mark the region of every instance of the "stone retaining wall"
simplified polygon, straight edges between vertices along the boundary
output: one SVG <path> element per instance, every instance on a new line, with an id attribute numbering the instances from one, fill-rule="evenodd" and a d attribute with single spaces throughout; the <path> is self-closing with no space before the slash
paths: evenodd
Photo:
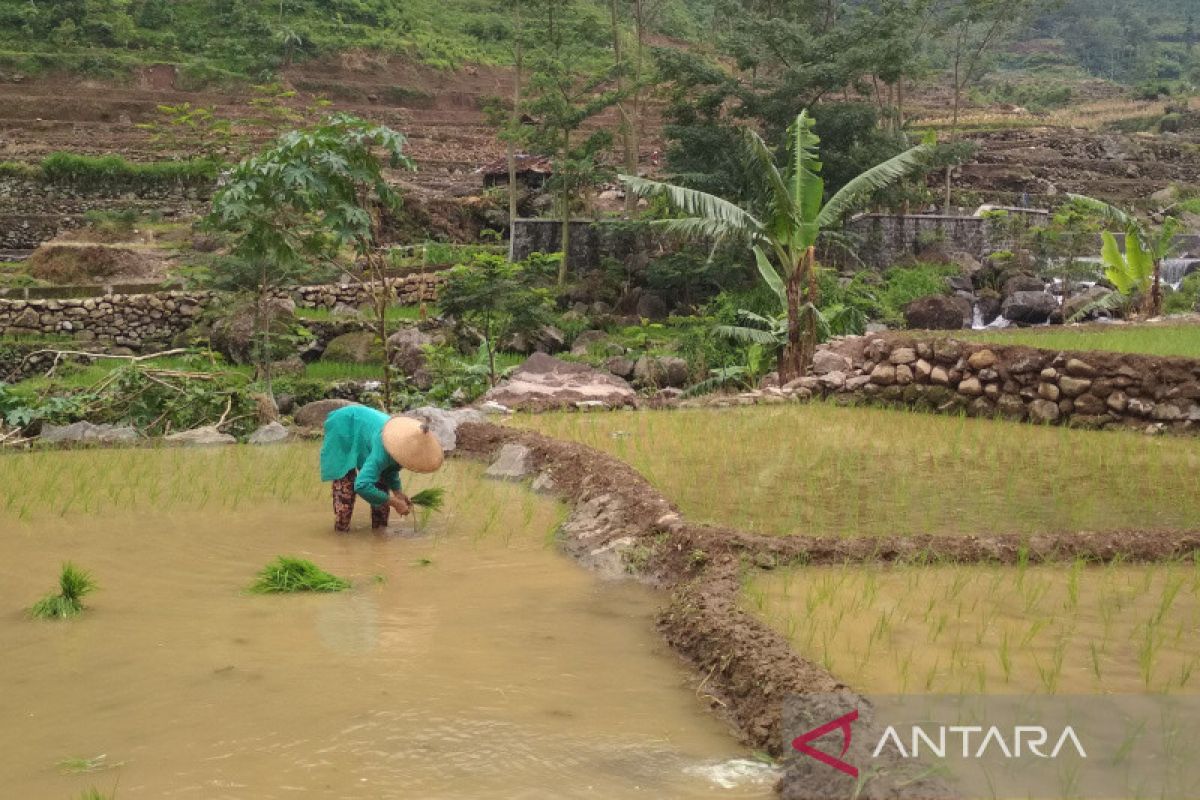
<path id="1" fill-rule="evenodd" d="M 33 300 L 0 300 L 0 335 L 66 335 L 81 341 L 97 341 L 137 349 L 152 343 L 165 343 L 191 327 L 204 310 L 214 305 L 229 305 L 229 295 L 203 291 L 117 294 L 88 298 Z M 279 293 L 292 299 L 298 307 L 332 309 L 340 304 L 357 308 L 369 300 L 369 288 L 355 284 L 294 287 Z M 412 275 L 395 279 L 397 301 L 403 304 L 435 301 L 444 276 L 434 273 Z"/>
<path id="2" fill-rule="evenodd" d="M 171 180 L 124 180 L 118 179 L 87 186 L 76 186 L 53 181 L 40 177 L 0 176 L 0 249 L 32 249 L 62 232 L 80 226 L 86 213 L 92 211 L 136 209 L 145 212 L 155 212 L 165 217 L 203 212 L 215 186 L 211 183 L 190 183 Z"/>
<path id="3" fill-rule="evenodd" d="M 874 402 L 945 412 L 1096 428 L 1120 426 L 1149 431 L 1197 432 L 1200 428 L 1200 360 L 1096 351 L 1078 352 L 973 343 L 947 338 L 918 338 L 890 335 L 845 339 L 819 349 L 814 362 L 814 374 L 780 387 L 767 387 L 765 393 L 806 397 L 816 395 L 853 396 Z"/>

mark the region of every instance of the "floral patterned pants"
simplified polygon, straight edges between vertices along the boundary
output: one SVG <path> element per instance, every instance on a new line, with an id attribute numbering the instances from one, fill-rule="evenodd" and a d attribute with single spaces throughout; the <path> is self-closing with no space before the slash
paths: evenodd
<path id="1" fill-rule="evenodd" d="M 335 530 L 339 532 L 345 532 L 349 530 L 356 497 L 354 487 L 357 471 L 352 469 L 346 475 L 332 482 L 332 495 L 335 520 Z M 389 519 L 390 507 L 386 502 L 383 506 L 371 506 L 371 523 L 373 529 L 386 528 Z M 389 487 L 381 482 L 377 487 L 385 492 L 389 491 Z"/>

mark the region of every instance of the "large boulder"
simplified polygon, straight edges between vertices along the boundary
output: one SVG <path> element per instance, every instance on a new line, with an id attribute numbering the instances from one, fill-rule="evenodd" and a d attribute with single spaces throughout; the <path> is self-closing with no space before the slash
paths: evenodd
<path id="1" fill-rule="evenodd" d="M 636 393 L 626 381 L 609 373 L 600 371 L 583 364 L 566 362 L 541 353 L 535 353 L 514 371 L 510 376 L 488 392 L 483 399 L 509 408 L 535 411 L 575 407 L 580 403 L 601 403 L 608 407 L 631 406 L 636 404 Z"/>
<path id="2" fill-rule="evenodd" d="M 938 295 L 931 295 L 914 300 L 904 308 L 904 315 L 908 328 L 932 330 L 957 330 L 969 326 L 972 309 L 970 302 L 964 298 L 958 296 Z"/>
<path id="3" fill-rule="evenodd" d="M 1105 287 L 1097 285 L 1088 288 L 1083 291 L 1069 297 L 1063 305 L 1063 313 L 1064 321 L 1071 321 L 1073 317 L 1089 306 L 1112 295 L 1113 291 Z M 1098 314 L 1089 311 L 1083 318 L 1094 318 Z"/>
<path id="4" fill-rule="evenodd" d="M 977 294 L 975 306 L 980 322 L 984 325 L 988 325 L 1000 316 L 1003 303 L 999 294 L 992 289 L 982 289 Z"/>
<path id="5" fill-rule="evenodd" d="M 554 326 L 547 325 L 535 331 L 518 333 L 510 337 L 504 345 L 505 349 L 524 354 L 540 353 L 553 354 L 561 352 L 566 349 L 566 337 L 563 331 Z"/>
<path id="6" fill-rule="evenodd" d="M 643 355 L 635 363 L 633 372 L 635 384 L 643 387 L 666 388 L 681 388 L 687 384 L 689 373 L 688 362 L 684 359 L 672 356 L 649 356 Z"/>
<path id="7" fill-rule="evenodd" d="M 273 421 L 259 427 L 248 437 L 247 442 L 253 445 L 266 445 L 286 442 L 290 438 L 291 434 L 289 430 L 278 421 Z"/>
<path id="8" fill-rule="evenodd" d="M 493 461 L 485 471 L 483 476 L 493 479 L 511 481 L 520 481 L 530 475 L 534 470 L 532 462 L 532 454 L 527 446 L 516 443 L 505 443 Z"/>
<path id="9" fill-rule="evenodd" d="M 378 364 L 382 362 L 383 350 L 375 333 L 371 331 L 356 331 L 339 335 L 330 341 L 321 357 L 322 361 L 356 364 Z"/>
<path id="10" fill-rule="evenodd" d="M 665 301 L 658 295 L 652 292 L 642 292 L 638 300 L 636 308 L 636 315 L 642 319 L 659 320 L 667 319 L 668 314 L 668 307 Z"/>
<path id="11" fill-rule="evenodd" d="M 40 441 L 51 443 L 95 443 L 106 444 L 132 442 L 140 438 L 138 432 L 132 427 L 107 424 L 95 424 L 86 421 L 82 421 L 62 426 L 48 424 L 41 426 Z"/>
<path id="12" fill-rule="evenodd" d="M 235 306 L 230 313 L 214 322 L 208 335 L 211 346 L 234 364 L 246 364 L 256 361 L 256 333 L 258 322 L 254 301 Z M 270 332 L 270 355 L 272 360 L 283 360 L 293 354 L 293 345 L 286 339 L 295 324 L 295 303 L 288 298 L 267 298 L 263 303 L 261 318 Z"/>
<path id="13" fill-rule="evenodd" d="M 220 432 L 216 425 L 211 425 L 164 436 L 164 441 L 169 444 L 184 446 L 207 446 L 235 444 L 237 440 L 234 436 Z"/>
<path id="14" fill-rule="evenodd" d="M 308 428 L 319 428 L 323 427 L 326 417 L 336 409 L 356 404 L 348 400 L 340 399 L 325 399 L 308 403 L 300 407 L 294 414 L 294 420 L 297 426 Z"/>
<path id="15" fill-rule="evenodd" d="M 1058 301 L 1052 296 L 1042 291 L 1018 291 L 1006 299 L 1002 307 L 1002 315 L 1007 319 L 1014 322 L 1029 324 L 1039 324 L 1047 322 L 1052 314 L 1058 309 Z"/>
<path id="16" fill-rule="evenodd" d="M 432 406 L 424 406 L 419 408 L 408 411 L 404 415 L 420 420 L 428 424 L 430 432 L 438 439 L 444 451 L 451 452 L 457 448 L 457 427 L 464 423 L 477 423 L 486 422 L 486 418 L 480 410 L 469 408 L 450 410 L 443 409 Z"/>
<path id="17" fill-rule="evenodd" d="M 400 329 L 390 336 L 388 342 L 392 366 L 403 376 L 409 379 L 418 389 L 427 390 L 432 384 L 432 379 L 427 370 L 425 347 L 435 344 L 435 338 L 414 326 L 408 326 Z"/>
<path id="18" fill-rule="evenodd" d="M 1041 292 L 1045 290 L 1046 282 L 1031 273 L 1022 272 L 1014 275 L 1004 282 L 1001 294 L 1005 299 L 1019 292 Z"/>

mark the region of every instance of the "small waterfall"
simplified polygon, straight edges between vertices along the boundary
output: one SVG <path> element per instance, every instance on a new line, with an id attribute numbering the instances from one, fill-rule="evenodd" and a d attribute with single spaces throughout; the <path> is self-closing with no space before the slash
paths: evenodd
<path id="1" fill-rule="evenodd" d="M 1161 268 L 1162 282 L 1174 289 L 1178 289 L 1186 276 L 1200 269 L 1200 258 L 1169 258 L 1163 260 Z"/>

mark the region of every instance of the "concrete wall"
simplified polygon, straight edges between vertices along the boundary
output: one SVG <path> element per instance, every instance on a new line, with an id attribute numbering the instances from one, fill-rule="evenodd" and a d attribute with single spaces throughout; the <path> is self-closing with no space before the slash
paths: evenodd
<path id="1" fill-rule="evenodd" d="M 607 257 L 623 262 L 636 253 L 654 248 L 657 238 L 643 228 L 637 231 L 628 223 L 613 221 L 573 220 L 571 226 L 569 263 L 575 270 L 598 268 Z M 521 261 L 536 252 L 551 253 L 561 252 L 561 222 L 549 219 L 518 219 L 513 222 L 510 243 L 510 259 Z"/>

